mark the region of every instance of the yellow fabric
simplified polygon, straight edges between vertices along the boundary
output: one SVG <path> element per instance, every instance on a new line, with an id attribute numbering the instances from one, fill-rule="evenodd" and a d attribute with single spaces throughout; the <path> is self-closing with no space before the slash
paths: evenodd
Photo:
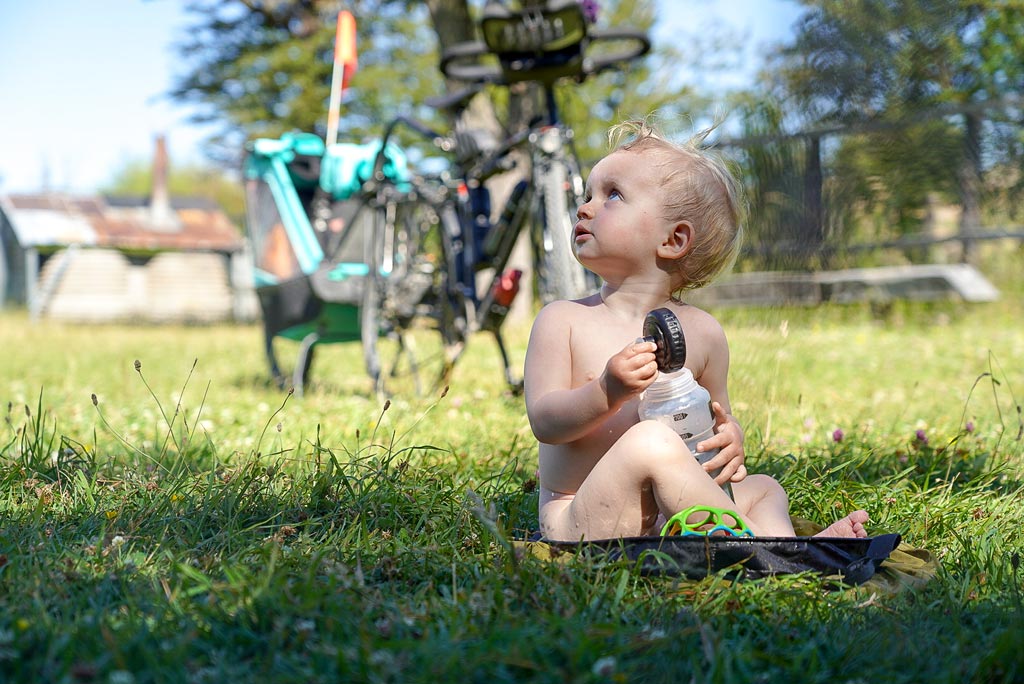
<path id="1" fill-rule="evenodd" d="M 873 577 L 860 586 L 889 593 L 897 593 L 905 589 L 919 589 L 936 576 L 939 566 L 938 560 L 926 549 L 914 547 L 902 541 L 881 565 Z M 811 536 L 822 530 L 824 526 L 803 518 L 791 517 L 797 536 Z"/>

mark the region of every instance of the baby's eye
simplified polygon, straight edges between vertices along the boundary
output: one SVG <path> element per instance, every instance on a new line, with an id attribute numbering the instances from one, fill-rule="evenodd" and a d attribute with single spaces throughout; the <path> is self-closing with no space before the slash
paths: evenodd
<path id="1" fill-rule="evenodd" d="M 622 199 L 621 193 L 616 189 L 612 189 L 608 194 L 608 200 L 615 199 Z"/>

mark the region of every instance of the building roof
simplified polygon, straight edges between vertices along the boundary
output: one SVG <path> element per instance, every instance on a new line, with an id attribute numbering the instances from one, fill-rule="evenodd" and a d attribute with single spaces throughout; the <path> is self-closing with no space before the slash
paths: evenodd
<path id="1" fill-rule="evenodd" d="M 239 230 L 220 209 L 206 201 L 192 202 L 177 200 L 171 203 L 169 220 L 157 220 L 148 203 L 131 198 L 76 197 L 59 194 L 48 193 L 0 196 L 0 208 L 7 217 L 21 245 L 27 247 L 60 247 L 74 244 L 132 250 L 157 251 L 167 250 L 184 251 L 198 250 L 232 252 L 242 249 L 243 241 Z"/>

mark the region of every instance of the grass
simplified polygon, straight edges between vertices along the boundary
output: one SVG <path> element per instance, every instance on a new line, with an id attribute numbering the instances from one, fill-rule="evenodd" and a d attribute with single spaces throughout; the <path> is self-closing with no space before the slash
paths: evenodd
<path id="1" fill-rule="evenodd" d="M 371 394 L 354 345 L 324 348 L 314 368 L 316 380 L 301 399 L 268 383 L 256 326 L 146 328 L 30 323 L 22 313 L 0 313 L 0 680 L 34 682 L 397 681 L 998 682 L 1024 680 L 1021 583 L 1023 341 L 1019 256 L 1016 264 L 995 269 L 1004 298 L 986 306 L 946 303 L 718 312 L 731 339 L 733 408 L 747 428 L 748 467 L 778 476 L 791 494 L 793 513 L 823 521 L 855 505 L 871 511 L 873 532 L 897 532 L 942 560 L 939 575 L 924 587 L 893 594 L 833 589 L 811 575 L 732 583 L 716 576 L 697 583 L 642 576 L 626 562 L 547 563 L 511 552 L 509 540 L 535 523 L 535 449 L 520 399 L 504 393 L 497 355 L 485 338 L 473 341 L 445 396 L 383 403 Z M 521 361 L 528 329 L 512 330 L 512 349 Z"/>

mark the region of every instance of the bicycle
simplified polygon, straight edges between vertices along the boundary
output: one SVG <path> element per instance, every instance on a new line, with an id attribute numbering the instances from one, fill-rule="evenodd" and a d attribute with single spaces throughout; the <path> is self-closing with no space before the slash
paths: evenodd
<path id="1" fill-rule="evenodd" d="M 422 390 L 419 374 L 432 376 L 431 387 L 444 380 L 465 348 L 469 335 L 479 330 L 492 333 L 499 349 L 505 378 L 513 393 L 522 390 L 522 380 L 514 377 L 501 330 L 522 272 L 506 269 L 516 241 L 529 220 L 536 281 L 542 302 L 579 297 L 591 286 L 571 249 L 572 209 L 582 204 L 584 187 L 570 127 L 561 122 L 554 91 L 557 83 L 570 79 L 580 82 L 593 75 L 646 54 L 651 45 L 643 32 L 629 29 L 597 30 L 587 25 L 578 0 L 551 0 L 543 7 L 511 11 L 493 0 L 486 5 L 480 24 L 485 40 L 456 45 L 444 51 L 440 68 L 448 78 L 469 84 L 467 88 L 430 104 L 450 110 L 457 123 L 471 98 L 488 85 L 508 87 L 521 82 L 536 82 L 544 90 L 545 116 L 501 141 L 487 132 L 457 126 L 446 136 L 407 116 L 394 119 L 384 132 L 382 152 L 400 125 L 408 126 L 454 158 L 452 173 L 414 179 L 412 191 L 397 193 L 381 172 L 382 155 L 364 192 L 376 220 L 368 280 L 361 309 L 362 342 L 367 370 L 379 391 L 390 394 L 411 377 L 414 391 Z M 513 152 L 524 147 L 530 159 L 530 178 L 517 183 L 493 225 L 487 179 L 514 166 Z M 627 50 L 588 58 L 587 49 L 596 43 L 627 42 Z M 477 287 L 477 272 L 493 271 L 483 288 Z M 416 346 L 428 346 L 427 354 L 419 354 Z M 497 64 L 488 64 L 483 59 L 495 57 Z M 429 332 L 440 333 L 431 343 Z"/>

